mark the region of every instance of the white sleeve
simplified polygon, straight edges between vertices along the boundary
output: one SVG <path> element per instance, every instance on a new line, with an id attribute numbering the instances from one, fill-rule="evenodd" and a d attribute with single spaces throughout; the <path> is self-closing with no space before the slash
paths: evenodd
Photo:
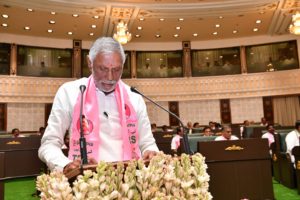
<path id="1" fill-rule="evenodd" d="M 294 163 L 295 159 L 293 155 L 292 154 L 292 150 L 295 145 L 294 146 L 293 138 L 294 132 L 290 132 L 286 137 L 285 140 L 286 142 L 287 152 L 285 152 L 289 154 L 291 158 L 291 162 Z"/>
<path id="2" fill-rule="evenodd" d="M 176 137 L 175 135 L 172 139 L 171 144 L 171 150 L 176 150 L 177 149 L 176 146 Z"/>
<path id="3" fill-rule="evenodd" d="M 71 123 L 71 117 L 69 113 L 69 107 L 67 103 L 67 95 L 65 90 L 62 85 L 59 89 L 55 97 L 50 115 L 48 120 L 48 124 L 44 134 L 41 141 L 41 145 L 39 149 L 39 158 L 44 162 L 45 162 L 51 171 L 56 170 L 62 171 L 67 164 L 71 162 L 63 153 L 61 149 L 64 144 L 64 136 Z"/>
<path id="4" fill-rule="evenodd" d="M 147 150 L 156 151 L 158 152 L 159 150 L 157 146 L 151 130 L 151 127 L 147 112 L 146 105 L 143 99 L 139 94 L 137 97 L 137 105 L 132 105 L 136 108 L 136 112 L 138 119 L 138 124 L 139 142 L 139 146 L 142 153 L 142 154 Z M 136 94 L 132 94 L 131 92 L 131 95 L 138 95 Z"/>

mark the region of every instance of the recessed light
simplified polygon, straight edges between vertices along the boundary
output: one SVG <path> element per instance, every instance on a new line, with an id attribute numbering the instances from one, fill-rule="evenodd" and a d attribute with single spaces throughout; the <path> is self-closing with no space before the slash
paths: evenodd
<path id="1" fill-rule="evenodd" d="M 193 36 L 196 37 L 199 35 L 196 33 L 194 33 Z"/>
<path id="2" fill-rule="evenodd" d="M 258 28 L 253 28 L 253 31 L 256 32 L 258 31 Z"/>
<path id="3" fill-rule="evenodd" d="M 47 31 L 48 33 L 52 33 L 54 31 L 52 29 L 48 29 Z"/>
<path id="4" fill-rule="evenodd" d="M 95 19 L 99 19 L 99 17 L 100 16 L 96 15 L 92 17 Z"/>
<path id="5" fill-rule="evenodd" d="M 92 28 L 96 28 L 97 26 L 93 24 L 94 25 L 91 25 Z"/>
<path id="6" fill-rule="evenodd" d="M 6 14 L 2 14 L 3 19 L 4 18 L 8 18 L 9 16 Z"/>
<path id="7" fill-rule="evenodd" d="M 262 21 L 258 19 L 257 21 L 256 19 L 256 24 L 260 24 Z"/>
<path id="8" fill-rule="evenodd" d="M 139 18 L 140 21 L 144 21 L 144 18 Z"/>
<path id="9" fill-rule="evenodd" d="M 236 34 L 238 31 L 237 30 L 233 30 L 233 34 Z"/>
<path id="10" fill-rule="evenodd" d="M 176 29 L 179 30 L 182 28 L 179 26 L 177 26 Z"/>
<path id="11" fill-rule="evenodd" d="M 89 33 L 90 36 L 93 36 L 95 34 L 93 33 Z"/>
<path id="12" fill-rule="evenodd" d="M 79 15 L 78 14 L 74 14 L 71 16 L 75 17 L 79 17 Z"/>
<path id="13" fill-rule="evenodd" d="M 219 16 L 219 19 L 223 19 L 223 16 Z"/>
<path id="14" fill-rule="evenodd" d="M 3 22 L 1 26 L 6 27 L 8 27 L 8 24 L 4 23 Z"/>
<path id="15" fill-rule="evenodd" d="M 33 9 L 29 8 L 27 8 L 27 11 L 32 12 L 33 12 Z"/>
<path id="16" fill-rule="evenodd" d="M 264 11 L 260 11 L 259 14 L 264 14 L 265 12 Z"/>
<path id="17" fill-rule="evenodd" d="M 162 21 L 166 20 L 163 18 L 158 19 L 161 21 Z"/>
<path id="18" fill-rule="evenodd" d="M 221 59 L 224 57 L 222 55 L 218 57 Z"/>
<path id="19" fill-rule="evenodd" d="M 30 30 L 30 27 L 29 26 L 25 26 L 24 29 L 26 30 Z"/>
<path id="20" fill-rule="evenodd" d="M 137 38 L 142 37 L 140 35 L 136 34 L 135 37 Z"/>
<path id="21" fill-rule="evenodd" d="M 70 35 L 74 34 L 71 32 L 66 33 L 69 35 Z"/>
<path id="22" fill-rule="evenodd" d="M 137 27 L 138 30 L 142 30 L 143 28 L 140 26 Z"/>
<path id="23" fill-rule="evenodd" d="M 51 14 L 54 15 L 57 13 L 53 11 L 52 12 L 51 10 Z"/>
<path id="24" fill-rule="evenodd" d="M 220 24 L 216 24 L 215 27 L 218 28 L 220 27 Z"/>
<path id="25" fill-rule="evenodd" d="M 217 35 L 219 33 L 217 32 L 213 32 L 213 35 Z"/>
<path id="26" fill-rule="evenodd" d="M 180 21 L 184 21 L 184 19 L 182 18 L 177 19 Z"/>
<path id="27" fill-rule="evenodd" d="M 53 20 L 50 20 L 49 23 L 50 24 L 54 24 L 57 23 Z"/>
<path id="28" fill-rule="evenodd" d="M 160 38 L 162 36 L 158 34 L 155 35 L 156 38 Z"/>
<path id="29" fill-rule="evenodd" d="M 179 37 L 179 34 L 175 34 L 172 36 L 176 37 Z"/>

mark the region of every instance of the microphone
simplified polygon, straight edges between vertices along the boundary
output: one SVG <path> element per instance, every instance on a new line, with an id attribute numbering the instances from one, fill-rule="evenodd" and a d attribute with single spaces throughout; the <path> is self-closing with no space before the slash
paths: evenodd
<path id="1" fill-rule="evenodd" d="M 86 86 L 84 85 L 80 85 L 79 90 L 80 88 L 81 96 L 80 113 L 80 137 L 79 141 L 80 145 L 81 163 L 81 169 L 83 164 L 88 164 L 87 153 L 87 151 L 86 140 L 84 136 L 83 125 L 83 117 L 82 113 L 83 107 L 83 95 L 86 89 Z"/>
<path id="2" fill-rule="evenodd" d="M 184 125 L 180 118 L 175 114 L 172 112 L 166 109 L 157 103 L 155 102 L 151 99 L 140 92 L 134 87 L 130 87 L 130 89 L 131 91 L 140 95 L 148 100 L 152 103 L 154 104 L 166 112 L 170 114 L 174 117 L 179 121 L 180 125 L 182 128 L 183 134 L 184 132 L 183 137 L 183 148 L 185 152 L 186 153 L 191 155 L 192 153 L 190 149 L 190 147 L 187 136 L 186 132 L 186 128 L 185 130 Z"/>

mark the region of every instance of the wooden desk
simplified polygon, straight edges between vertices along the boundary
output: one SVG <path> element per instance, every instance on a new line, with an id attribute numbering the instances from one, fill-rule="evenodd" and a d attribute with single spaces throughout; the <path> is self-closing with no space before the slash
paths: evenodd
<path id="1" fill-rule="evenodd" d="M 40 175 L 41 171 L 45 171 L 46 167 L 44 163 L 38 158 L 38 150 L 40 143 L 41 138 L 37 136 L 32 137 L 16 138 L 1 138 L 0 141 L 0 200 L 4 199 L 4 181 L 9 179 L 16 178 L 34 176 Z"/>
<path id="2" fill-rule="evenodd" d="M 292 154 L 294 155 L 295 159 L 295 163 L 296 171 L 295 169 L 296 173 L 297 185 L 298 194 L 300 194 L 300 146 L 295 146 L 292 150 Z"/>
<path id="3" fill-rule="evenodd" d="M 245 140 L 227 141 L 216 141 L 198 142 L 198 150 L 202 155 L 206 157 L 206 164 L 209 166 L 207 171 L 210 176 L 210 187 L 209 189 L 213 196 L 213 200 L 239 200 L 244 198 L 257 200 L 274 199 L 271 170 L 271 160 L 269 152 L 268 143 L 267 139 L 243 139 Z"/>
<path id="4" fill-rule="evenodd" d="M 176 133 L 172 132 L 154 132 L 153 135 L 156 141 L 156 143 L 160 151 L 162 151 L 166 154 L 173 154 L 172 150 L 171 149 L 171 143 L 173 136 Z"/>

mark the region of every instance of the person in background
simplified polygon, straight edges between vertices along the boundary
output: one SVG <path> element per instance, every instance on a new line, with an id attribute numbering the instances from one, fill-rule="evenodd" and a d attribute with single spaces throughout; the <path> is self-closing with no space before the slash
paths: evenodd
<path id="1" fill-rule="evenodd" d="M 265 138 L 268 139 L 269 149 L 271 145 L 275 140 L 275 139 L 274 135 L 278 133 L 275 132 L 274 126 L 271 124 L 270 124 L 266 126 L 267 132 L 261 136 L 263 137 L 261 138 Z"/>
<path id="2" fill-rule="evenodd" d="M 188 121 L 190 122 L 187 122 L 187 132 L 188 134 L 192 134 L 192 130 L 193 126 L 192 122 Z"/>
<path id="3" fill-rule="evenodd" d="M 20 130 L 18 128 L 14 128 L 14 130 L 13 128 L 11 132 L 13 136 L 13 137 L 17 138 L 18 137 L 26 137 L 24 135 L 20 134 Z"/>
<path id="4" fill-rule="evenodd" d="M 240 128 L 240 137 L 243 138 L 244 137 L 244 133 L 245 127 L 249 126 L 250 124 L 251 123 L 247 120 L 246 119 L 243 123 L 243 124 Z"/>
<path id="5" fill-rule="evenodd" d="M 156 132 L 157 131 L 157 127 L 156 123 L 152 123 L 151 125 L 151 129 L 152 133 Z"/>
<path id="6" fill-rule="evenodd" d="M 40 127 L 38 133 L 38 135 L 43 136 L 44 132 L 45 132 L 45 128 L 44 127 Z"/>
<path id="7" fill-rule="evenodd" d="M 196 122 L 193 124 L 193 128 L 200 128 L 200 126 L 199 122 Z"/>
<path id="8" fill-rule="evenodd" d="M 224 125 L 221 133 L 222 135 L 215 138 L 215 141 L 230 140 L 238 140 L 239 138 L 233 135 L 232 134 L 232 130 L 230 126 L 226 125 Z"/>
<path id="9" fill-rule="evenodd" d="M 295 122 L 295 130 L 294 130 L 289 133 L 288 134 L 285 139 L 287 148 L 287 152 L 285 153 L 289 154 L 290 158 L 291 158 L 291 162 L 294 163 L 295 161 L 295 159 L 293 155 L 292 154 L 292 150 L 295 146 L 299 146 L 300 132 L 300 122 L 299 120 Z"/>
<path id="10" fill-rule="evenodd" d="M 209 123 L 209 127 L 210 127 L 212 131 L 216 130 L 216 126 L 215 122 L 211 121 Z"/>
<path id="11" fill-rule="evenodd" d="M 81 97 L 83 94 L 83 129 L 87 145 L 88 159 L 88 164 L 95 164 L 100 161 L 111 162 L 115 162 L 136 159 L 143 159 L 148 160 L 155 156 L 159 150 L 156 144 L 152 133 L 145 103 L 142 96 L 131 91 L 130 87 L 121 80 L 120 81 L 126 57 L 122 45 L 111 37 L 103 37 L 98 39 L 93 43 L 88 55 L 87 60 L 91 75 L 89 78 L 85 78 L 65 83 L 59 88 L 55 96 L 47 127 L 41 141 L 41 145 L 39 149 L 39 156 L 41 160 L 45 162 L 51 171 L 55 170 L 61 171 L 65 174 L 79 168 L 82 162 L 80 158 L 80 147 L 79 143 L 80 133 L 80 123 Z M 61 149 L 64 143 L 64 137 L 67 129 L 70 134 L 70 141 L 68 157 L 64 155 Z M 83 87 L 86 88 L 84 92 L 80 92 Z"/>
<path id="12" fill-rule="evenodd" d="M 261 120 L 260 126 L 261 124 L 261 126 L 265 126 L 265 128 L 268 124 L 268 123 L 265 117 L 262 117 Z"/>
<path id="13" fill-rule="evenodd" d="M 203 136 L 212 136 L 213 134 L 213 133 L 210 127 L 209 126 L 205 126 L 207 127 L 204 127 L 203 132 Z"/>
<path id="14" fill-rule="evenodd" d="M 178 149 L 180 146 L 180 139 L 182 138 L 183 134 L 183 132 L 181 128 L 179 126 L 176 130 L 176 135 L 173 136 L 171 143 L 171 149 L 174 154 L 176 154 L 178 150 Z"/>

